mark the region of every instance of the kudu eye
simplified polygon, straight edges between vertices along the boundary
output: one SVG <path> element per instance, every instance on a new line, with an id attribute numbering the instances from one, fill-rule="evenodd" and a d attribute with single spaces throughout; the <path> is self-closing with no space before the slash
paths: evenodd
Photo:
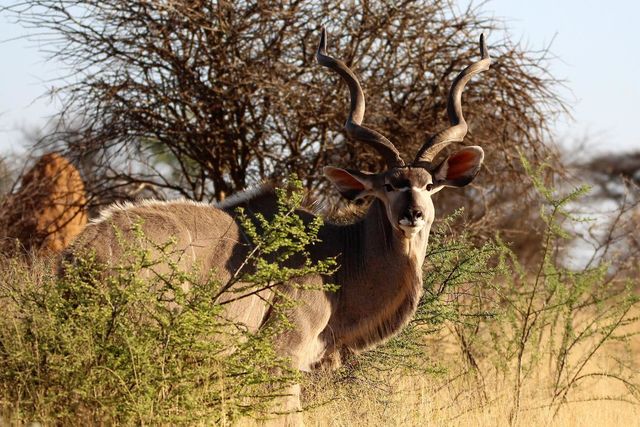
<path id="1" fill-rule="evenodd" d="M 393 186 L 390 184 L 386 184 L 384 185 L 385 191 L 390 192 L 394 190 Z"/>
<path id="2" fill-rule="evenodd" d="M 427 191 L 431 191 L 433 189 L 433 185 L 434 184 L 430 183 L 426 185 L 426 189 Z"/>

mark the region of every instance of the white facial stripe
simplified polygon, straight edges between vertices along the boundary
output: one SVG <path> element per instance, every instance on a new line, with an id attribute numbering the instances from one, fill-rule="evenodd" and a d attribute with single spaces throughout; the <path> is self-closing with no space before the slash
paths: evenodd
<path id="1" fill-rule="evenodd" d="M 424 226 L 425 222 L 423 219 L 419 219 L 413 222 L 412 222 L 408 219 L 405 217 L 400 220 L 399 223 L 401 226 L 420 227 Z"/>
<path id="2" fill-rule="evenodd" d="M 413 187 L 406 187 L 398 188 L 394 188 L 395 191 L 405 192 L 409 191 L 413 191 L 422 192 L 427 191 L 426 188 L 427 187 L 417 187 L 411 186 Z"/>

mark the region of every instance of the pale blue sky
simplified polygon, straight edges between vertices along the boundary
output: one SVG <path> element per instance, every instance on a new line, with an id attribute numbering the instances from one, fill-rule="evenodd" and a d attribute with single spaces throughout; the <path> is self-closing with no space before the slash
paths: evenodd
<path id="1" fill-rule="evenodd" d="M 553 39 L 552 51 L 559 59 L 554 61 L 551 72 L 557 77 L 566 79 L 569 90 L 563 93 L 573 107 L 574 122 L 560 121 L 557 126 L 557 132 L 566 145 L 588 135 L 594 150 L 607 151 L 640 149 L 640 137 L 636 131 L 636 105 L 640 99 L 640 80 L 635 74 L 640 68 L 640 1 L 624 0 L 597 1 L 593 0 L 491 0 L 481 8 L 488 13 L 506 20 L 513 38 L 524 42 L 533 48 L 543 48 Z M 47 63 L 35 44 L 22 40 L 0 42 L 0 56 L 3 64 L 0 82 L 0 153 L 10 150 L 20 151 L 21 134 L 19 129 L 41 127 L 46 123 L 47 117 L 56 112 L 56 106 L 38 98 L 55 83 L 50 81 L 56 74 L 56 63 Z M 7 23 L 6 17 L 0 16 L 0 40 L 12 39 L 26 33 L 18 26 Z"/>
<path id="2" fill-rule="evenodd" d="M 636 106 L 640 100 L 640 80 L 638 74 L 640 66 L 640 1 L 628 0 L 599 1 L 595 0 L 492 0 L 485 5 L 485 9 L 496 16 L 505 18 L 515 40 L 521 39 L 533 47 L 542 47 L 553 40 L 551 50 L 558 58 L 552 65 L 552 73 L 559 78 L 566 79 L 569 92 L 563 93 L 573 108 L 574 122 L 558 122 L 557 131 L 561 141 L 571 142 L 588 136 L 593 149 L 599 151 L 640 150 L 640 136 L 636 129 Z"/>

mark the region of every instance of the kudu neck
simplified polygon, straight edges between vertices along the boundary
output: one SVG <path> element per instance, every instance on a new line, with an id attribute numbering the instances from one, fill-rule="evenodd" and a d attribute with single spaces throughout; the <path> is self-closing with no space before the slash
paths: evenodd
<path id="1" fill-rule="evenodd" d="M 339 268 L 334 277 L 335 284 L 340 286 L 336 299 L 334 320 L 330 324 L 337 348 L 344 347 L 357 351 L 368 348 L 396 334 L 409 320 L 415 312 L 422 292 L 422 265 L 425 254 L 428 229 L 421 231 L 411 239 L 407 239 L 390 223 L 383 203 L 377 200 L 372 203 L 367 213 L 360 221 L 334 230 L 336 239 L 341 238 L 343 242 L 343 247 L 338 258 Z"/>
<path id="2" fill-rule="evenodd" d="M 336 230 L 340 235 L 343 245 L 340 263 L 343 267 L 345 275 L 352 278 L 363 276 L 370 276 L 373 271 L 378 270 L 380 274 L 392 274 L 397 269 L 405 269 L 409 267 L 419 270 L 423 264 L 428 240 L 429 231 L 428 226 L 411 239 L 406 239 L 400 230 L 395 229 L 389 221 L 384 204 L 376 198 L 372 203 L 364 217 L 355 223 L 343 226 Z"/>
<path id="3" fill-rule="evenodd" d="M 319 237 L 324 242 L 311 249 L 312 257 L 317 260 L 337 256 L 341 272 L 340 276 L 353 278 L 371 274 L 378 267 L 383 273 L 392 274 L 393 271 L 387 272 L 388 268 L 406 268 L 409 264 L 420 270 L 424 259 L 429 232 L 429 227 L 425 228 L 411 239 L 405 239 L 401 231 L 394 229 L 389 221 L 384 203 L 375 198 L 364 217 L 351 224 L 341 225 L 328 223 L 321 229 Z M 231 212 L 238 207 L 243 207 L 250 215 L 260 213 L 270 220 L 277 213 L 277 199 L 271 187 L 267 191 L 259 192 L 226 208 Z M 307 224 L 314 216 L 304 211 L 298 212 Z"/>

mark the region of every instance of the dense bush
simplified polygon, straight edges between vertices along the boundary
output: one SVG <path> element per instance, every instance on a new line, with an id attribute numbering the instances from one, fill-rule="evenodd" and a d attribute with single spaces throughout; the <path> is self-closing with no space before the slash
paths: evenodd
<path id="1" fill-rule="evenodd" d="M 548 48 L 530 47 L 510 39 L 504 21 L 492 15 L 489 4 L 471 2 L 463 7 L 448 1 L 265 1 L 176 1 L 168 2 L 79 0 L 39 1 L 10 1 L 0 12 L 24 26 L 27 36 L 63 66 L 66 78 L 55 82 L 52 94 L 62 103 L 55 127 L 46 130 L 35 146 L 42 150 L 62 150 L 83 173 L 92 210 L 114 201 L 141 197 L 219 200 L 266 179 L 278 180 L 295 172 L 316 197 L 336 201 L 321 174 L 321 166 L 332 165 L 375 171 L 382 167 L 379 155 L 361 143 L 347 138 L 342 127 L 349 107 L 345 84 L 314 61 L 321 26 L 327 26 L 332 53 L 350 66 L 362 81 L 367 103 L 365 123 L 391 139 L 405 159 L 413 158 L 421 145 L 436 132 L 448 126 L 446 108 L 448 91 L 454 77 L 477 57 L 477 39 L 484 32 L 492 59 L 491 69 L 467 87 L 462 104 L 470 130 L 464 143 L 484 147 L 487 167 L 471 187 L 434 198 L 439 212 L 447 214 L 464 205 L 464 217 L 474 223 L 474 234 L 487 236 L 499 227 L 523 258 L 537 255 L 527 249 L 538 241 L 543 227 L 515 149 L 524 150 L 535 165 L 557 156 L 547 129 L 564 110 L 559 81 L 549 72 L 553 57 Z M 515 215 L 513 200 L 522 200 Z"/>
<path id="2" fill-rule="evenodd" d="M 57 424 L 112 423 L 134 424 L 163 423 L 229 423 L 243 415 L 259 417 L 272 410 L 270 403 L 288 385 L 297 380 L 298 374 L 290 369 L 287 360 L 277 355 L 272 346 L 272 338 L 289 326 L 285 321 L 273 322 L 255 334 L 224 316 L 224 304 L 218 296 L 231 284 L 212 280 L 200 283 L 196 264 L 189 273 L 178 268 L 178 253 L 172 241 L 159 245 L 146 239 L 139 224 L 134 227 L 132 241 L 121 241 L 127 263 L 107 266 L 98 264 L 91 255 L 63 265 L 65 275 L 57 277 L 50 262 L 36 261 L 30 266 L 18 259 L 3 259 L 0 277 L 0 306 L 4 314 L 0 319 L 0 411 L 16 422 L 40 421 Z M 267 287 L 278 294 L 283 282 L 307 274 L 330 271 L 332 260 L 314 265 L 308 262 L 300 270 L 285 268 L 282 264 L 288 255 L 303 253 L 315 240 L 320 221 L 306 227 L 294 212 L 303 199 L 295 194 L 285 200 L 280 196 L 279 210 L 270 223 L 262 218 L 260 235 L 256 234 L 250 219 L 244 218 L 248 234 L 254 238 L 254 250 L 246 262 L 254 266 L 251 272 L 231 279 L 243 282 L 242 292 L 235 295 L 235 300 Z M 274 297 L 272 311 L 286 320 L 286 308 L 296 302 Z M 265 259 L 270 254 L 278 254 L 275 261 Z M 170 267 L 163 273 L 155 266 Z"/>

